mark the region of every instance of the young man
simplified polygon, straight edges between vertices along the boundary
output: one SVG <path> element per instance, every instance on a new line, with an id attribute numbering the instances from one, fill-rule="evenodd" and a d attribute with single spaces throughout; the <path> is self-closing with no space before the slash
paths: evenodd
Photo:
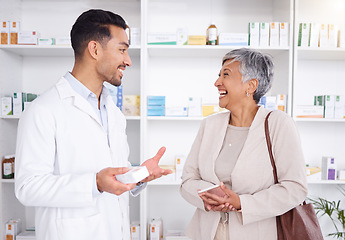
<path id="1" fill-rule="evenodd" d="M 130 165 L 128 161 L 129 151 L 125 129 L 126 119 L 114 103 L 103 83 L 107 82 L 116 86 L 120 86 L 124 70 L 132 64 L 127 51 L 129 47 L 125 21 L 120 16 L 108 11 L 98 10 L 89 10 L 80 15 L 73 26 L 71 32 L 72 45 L 75 55 L 75 62 L 72 72 L 67 72 L 55 86 L 37 98 L 23 114 L 18 127 L 15 192 L 17 197 L 25 206 L 35 206 L 36 240 L 74 240 L 79 239 L 88 240 L 103 239 L 101 240 L 129 239 L 128 192 L 137 195 L 146 184 L 141 183 L 124 184 L 116 180 L 116 175 L 126 173 Z M 166 149 L 162 147 L 154 157 L 141 164 L 148 168 L 151 175 L 142 181 L 149 181 L 172 172 L 158 168 L 158 162 Z"/>

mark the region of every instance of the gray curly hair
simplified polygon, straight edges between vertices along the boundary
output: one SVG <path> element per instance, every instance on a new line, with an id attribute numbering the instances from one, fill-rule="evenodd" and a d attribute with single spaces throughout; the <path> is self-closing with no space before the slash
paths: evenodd
<path id="1" fill-rule="evenodd" d="M 253 99 L 257 104 L 259 102 L 261 97 L 265 95 L 272 85 L 273 77 L 273 69 L 274 65 L 273 64 L 272 58 L 269 54 L 264 54 L 256 50 L 247 48 L 239 48 L 241 49 L 236 49 L 229 52 L 223 57 L 222 61 L 222 65 L 229 60 L 236 61 L 240 62 L 239 70 L 242 76 L 242 81 L 244 83 L 252 79 L 258 79 L 258 86 L 256 90 L 253 95 Z"/>

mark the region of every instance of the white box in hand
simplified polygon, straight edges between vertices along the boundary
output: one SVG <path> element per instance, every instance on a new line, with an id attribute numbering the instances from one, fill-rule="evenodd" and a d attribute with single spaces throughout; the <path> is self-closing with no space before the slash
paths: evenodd
<path id="1" fill-rule="evenodd" d="M 116 179 L 124 184 L 135 183 L 139 182 L 149 176 L 149 173 L 146 167 L 144 166 L 140 166 L 138 167 L 134 167 L 127 172 L 123 174 L 119 175 L 116 175 Z"/>

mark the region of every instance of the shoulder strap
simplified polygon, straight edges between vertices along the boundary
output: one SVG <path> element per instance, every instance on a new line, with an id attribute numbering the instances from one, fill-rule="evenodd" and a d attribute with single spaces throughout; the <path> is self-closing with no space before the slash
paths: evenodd
<path id="1" fill-rule="evenodd" d="M 276 167 L 274 159 L 272 150 L 272 146 L 269 133 L 268 120 L 269 117 L 272 112 L 273 111 L 269 112 L 267 116 L 266 115 L 265 124 L 265 133 L 267 145 L 270 158 L 271 163 L 273 170 L 273 172 L 275 183 L 278 183 L 278 180 Z"/>

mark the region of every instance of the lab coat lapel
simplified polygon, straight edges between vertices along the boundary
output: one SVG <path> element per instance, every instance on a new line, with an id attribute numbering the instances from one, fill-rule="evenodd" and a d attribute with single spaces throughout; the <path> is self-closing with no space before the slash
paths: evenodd
<path id="1" fill-rule="evenodd" d="M 213 171 L 209 171 L 213 174 L 212 178 L 217 179 L 218 183 L 220 181 L 218 177 L 216 176 L 215 171 L 215 164 L 217 157 L 218 157 L 222 147 L 226 133 L 227 127 L 229 123 L 230 112 L 227 113 L 229 114 L 223 114 L 225 115 L 220 118 L 219 118 L 213 123 L 214 125 L 212 129 L 213 135 L 214 137 L 209 140 L 215 143 L 209 145 L 213 147 L 210 151 L 213 154 L 211 158 L 212 160 L 212 167 Z"/>
<path id="2" fill-rule="evenodd" d="M 92 118 L 99 124 L 101 128 L 103 128 L 99 118 L 96 114 L 90 103 L 86 102 L 88 101 L 82 97 L 74 91 L 68 82 L 64 77 L 62 77 L 56 86 L 61 98 L 62 99 L 70 97 L 74 98 L 73 99 L 73 105 L 82 111 L 86 113 Z"/>

